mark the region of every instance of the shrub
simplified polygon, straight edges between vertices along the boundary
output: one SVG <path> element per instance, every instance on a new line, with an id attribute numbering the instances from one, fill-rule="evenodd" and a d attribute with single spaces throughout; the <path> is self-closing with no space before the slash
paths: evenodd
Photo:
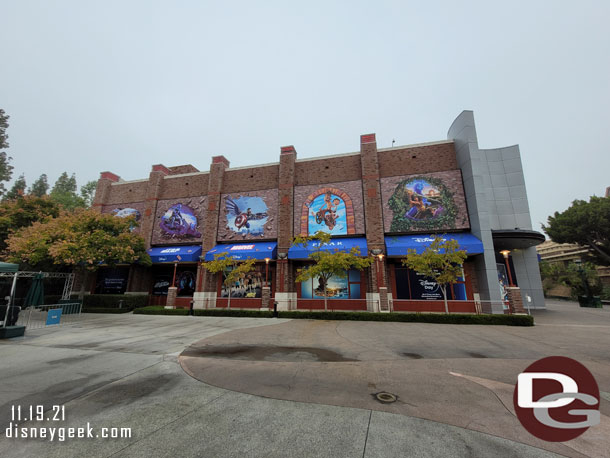
<path id="1" fill-rule="evenodd" d="M 380 313 L 358 312 L 320 312 L 298 311 L 283 311 L 278 313 L 279 318 L 298 319 L 337 320 L 399 322 L 439 323 L 452 324 L 506 325 L 513 326 L 534 326 L 534 320 L 530 315 L 499 315 L 449 314 L 415 313 Z M 220 309 L 196 309 L 193 314 L 197 316 L 216 316 L 239 317 L 269 318 L 273 316 L 273 312 L 256 310 Z M 188 315 L 189 309 L 166 309 L 161 306 L 149 306 L 134 310 L 133 314 L 166 315 Z"/>
<path id="2" fill-rule="evenodd" d="M 114 314 L 127 313 L 131 312 L 131 309 L 127 308 L 119 308 L 99 307 L 83 307 L 82 312 L 83 313 L 109 313 Z"/>
<path id="3" fill-rule="evenodd" d="M 112 295 L 100 294 L 98 295 L 85 295 L 83 298 L 83 308 L 119 308 L 119 301 L 123 301 L 122 308 L 125 308 L 129 310 L 140 307 L 145 307 L 148 303 L 148 295 Z"/>

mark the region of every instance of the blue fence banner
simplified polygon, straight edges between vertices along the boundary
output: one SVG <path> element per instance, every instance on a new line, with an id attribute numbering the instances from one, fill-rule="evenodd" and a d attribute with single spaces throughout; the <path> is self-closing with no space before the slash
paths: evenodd
<path id="1" fill-rule="evenodd" d="M 61 317 L 62 311 L 61 307 L 57 309 L 51 309 L 48 311 L 46 323 L 47 326 L 52 325 L 59 325 Z"/>

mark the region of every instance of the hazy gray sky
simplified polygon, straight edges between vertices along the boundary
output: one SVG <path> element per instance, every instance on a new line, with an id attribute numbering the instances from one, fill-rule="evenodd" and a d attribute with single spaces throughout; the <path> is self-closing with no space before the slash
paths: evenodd
<path id="1" fill-rule="evenodd" d="M 566 209 L 573 199 L 601 195 L 610 182 L 610 34 L 607 23 L 610 16 L 609 1 L 397 1 L 219 2 L 191 1 L 60 1 L 0 0 L 0 105 L 11 117 L 8 133 L 15 177 L 24 172 L 29 185 L 42 173 L 47 173 L 52 184 L 62 171 L 75 172 L 80 185 L 97 178 L 102 170 L 111 170 L 125 179 L 147 178 L 152 164 L 178 165 L 188 163 L 207 171 L 212 155 L 224 154 L 234 167 L 278 161 L 280 146 L 294 144 L 300 158 L 359 150 L 359 134 L 376 132 L 379 147 L 439 140 L 443 140 L 452 121 L 464 109 L 474 110 L 481 148 L 520 144 L 534 228 L 554 211 Z"/>

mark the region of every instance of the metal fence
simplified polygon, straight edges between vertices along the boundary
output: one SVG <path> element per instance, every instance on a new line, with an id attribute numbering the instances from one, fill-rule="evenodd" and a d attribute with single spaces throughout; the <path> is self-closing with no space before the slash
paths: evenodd
<path id="1" fill-rule="evenodd" d="M 18 318 L 17 325 L 21 325 L 26 326 L 26 330 L 32 329 L 36 329 L 73 323 L 80 320 L 81 316 L 82 306 L 80 302 L 71 303 L 39 306 L 35 307 L 29 307 L 21 311 Z"/>

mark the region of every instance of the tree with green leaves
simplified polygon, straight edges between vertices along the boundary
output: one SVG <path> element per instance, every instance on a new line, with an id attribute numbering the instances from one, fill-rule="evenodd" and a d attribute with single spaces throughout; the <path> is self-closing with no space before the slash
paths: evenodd
<path id="1" fill-rule="evenodd" d="M 35 222 L 31 226 L 23 228 L 10 236 L 8 240 L 8 261 L 27 265 L 30 269 L 36 269 L 40 266 L 51 264 L 57 266 L 71 268 L 82 274 L 83 279 L 79 296 L 82 299 L 87 281 L 88 274 L 95 271 L 103 264 L 113 267 L 119 264 L 129 264 L 136 263 L 149 267 L 151 263 L 143 237 L 131 231 L 132 225 L 137 224 L 134 217 L 118 218 L 108 214 L 103 214 L 90 210 L 80 209 L 71 213 L 65 212 L 56 218 L 41 222 Z"/>
<path id="2" fill-rule="evenodd" d="M 56 217 L 60 214 L 60 209 L 59 205 L 47 197 L 38 197 L 27 195 L 20 199 L 9 201 L 0 202 L 0 252 L 4 252 L 6 248 L 6 240 L 10 234 L 22 228 L 39 221 L 44 222 Z"/>
<path id="3" fill-rule="evenodd" d="M 55 183 L 50 193 L 50 197 L 64 208 L 70 211 L 74 210 L 77 208 L 85 207 L 85 200 L 77 194 L 77 184 L 75 174 L 68 176 L 67 172 L 63 172 Z"/>
<path id="4" fill-rule="evenodd" d="M 18 199 L 23 197 L 27 186 L 24 174 L 21 174 L 14 183 L 11 189 L 4 195 L 3 200 L 13 200 Z"/>
<path id="5" fill-rule="evenodd" d="M 350 269 L 362 270 L 370 266 L 374 261 L 374 257 L 362 257 L 359 248 L 354 247 L 348 252 L 340 251 L 336 249 L 330 250 L 325 246 L 331 241 L 331 235 L 325 232 L 319 231 L 312 235 L 304 237 L 300 236 L 295 237 L 293 244 L 307 247 L 310 242 L 314 242 L 316 249 L 307 256 L 314 263 L 299 270 L 295 281 L 300 283 L 308 280 L 318 278 L 321 282 L 323 287 L 324 301 L 324 309 L 328 310 L 328 300 L 327 285 L 329 280 L 334 276 L 344 278 L 347 276 Z"/>
<path id="6" fill-rule="evenodd" d="M 93 202 L 97 186 L 97 181 L 93 180 L 88 182 L 80 188 L 81 197 L 84 201 L 86 208 L 90 208 Z"/>
<path id="7" fill-rule="evenodd" d="M 542 227 L 545 231 L 555 243 L 575 243 L 588 248 L 597 264 L 604 265 L 610 265 L 610 198 L 592 196 L 589 202 L 582 200 L 575 200 L 569 208 L 563 212 L 555 212 L 554 216 L 549 216 L 547 225 Z"/>
<path id="8" fill-rule="evenodd" d="M 201 265 L 208 271 L 215 274 L 220 273 L 225 275 L 224 285 L 228 287 L 228 309 L 230 309 L 231 296 L 232 286 L 238 281 L 243 281 L 247 274 L 253 271 L 256 259 L 248 258 L 245 260 L 237 260 L 230 256 L 226 251 L 218 254 L 214 255 L 214 260 L 205 262 Z"/>
<path id="9" fill-rule="evenodd" d="M 4 182 L 10 181 L 12 176 L 13 166 L 9 164 L 12 158 L 8 156 L 6 152 L 2 150 L 8 149 L 9 145 L 8 141 L 8 135 L 6 134 L 6 130 L 9 126 L 8 121 L 9 117 L 2 108 L 0 110 L 0 198 L 5 192 Z"/>
<path id="10" fill-rule="evenodd" d="M 459 244 L 456 240 L 450 239 L 446 239 L 442 236 L 434 236 L 434 240 L 422 253 L 418 253 L 413 249 L 409 249 L 406 256 L 401 261 L 403 265 L 429 278 L 438 284 L 443 294 L 445 308 L 445 312 L 449 313 L 447 298 L 447 287 L 456 283 L 458 279 L 462 274 L 462 265 L 467 257 L 467 253 L 459 248 Z"/>
<path id="11" fill-rule="evenodd" d="M 48 179 L 46 174 L 43 174 L 33 183 L 28 192 L 31 195 L 38 197 L 44 197 L 47 193 L 49 188 Z"/>
<path id="12" fill-rule="evenodd" d="M 601 294 L 603 290 L 603 286 L 600 279 L 595 265 L 591 263 L 580 263 L 571 262 L 566 265 L 560 262 L 554 262 L 542 261 L 540 264 L 540 271 L 543 282 L 543 286 L 549 289 L 554 285 L 562 285 L 567 286 L 571 289 L 572 297 L 595 295 Z"/>

